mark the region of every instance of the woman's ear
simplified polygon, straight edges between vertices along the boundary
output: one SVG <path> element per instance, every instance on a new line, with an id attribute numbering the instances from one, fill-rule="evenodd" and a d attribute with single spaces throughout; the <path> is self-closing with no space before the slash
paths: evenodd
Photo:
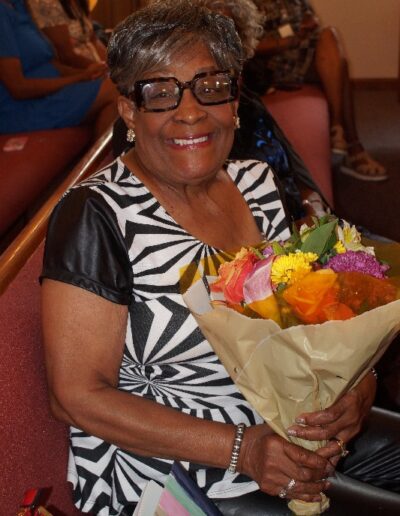
<path id="1" fill-rule="evenodd" d="M 238 115 L 239 101 L 238 102 L 237 100 L 230 103 L 232 111 L 233 118 L 235 119 Z"/>
<path id="2" fill-rule="evenodd" d="M 135 119 L 136 109 L 134 103 L 125 96 L 118 96 L 118 111 L 121 117 L 124 121 L 127 127 L 134 130 L 135 124 Z"/>

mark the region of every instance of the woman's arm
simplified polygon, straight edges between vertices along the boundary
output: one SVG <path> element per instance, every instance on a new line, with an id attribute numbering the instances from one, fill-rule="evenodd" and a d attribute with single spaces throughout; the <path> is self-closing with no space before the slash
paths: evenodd
<path id="1" fill-rule="evenodd" d="M 61 77 L 47 78 L 27 78 L 24 76 L 20 60 L 17 58 L 0 58 L 0 79 L 4 84 L 13 98 L 19 100 L 42 97 L 56 92 L 68 85 L 82 81 L 91 80 L 93 75 L 91 70 L 82 70 L 74 74 Z"/>
<path id="2" fill-rule="evenodd" d="M 63 24 L 61 25 L 42 27 L 42 31 L 54 45 L 57 55 L 60 61 L 65 64 L 77 68 L 85 68 L 93 62 L 89 59 L 76 53 L 75 53 L 70 36 L 67 24 Z"/>
<path id="3" fill-rule="evenodd" d="M 103 62 L 106 62 L 107 58 L 107 50 L 105 46 L 102 42 L 97 36 L 94 30 L 91 37 L 91 41 L 95 48 L 100 58 Z"/>
<path id="4" fill-rule="evenodd" d="M 113 303 L 77 287 L 59 282 L 45 279 L 42 288 L 44 342 L 51 404 L 54 415 L 65 422 L 82 429 L 90 435 L 95 435 L 124 449 L 145 456 L 152 456 L 191 461 L 197 463 L 226 469 L 229 465 L 235 431 L 234 425 L 204 420 L 190 416 L 147 399 L 118 390 L 118 374 L 124 348 L 128 307 Z M 319 496 L 319 492 L 328 486 L 319 480 L 326 477 L 327 460 L 287 442 L 275 435 L 267 425 L 257 425 L 246 429 L 240 461 L 239 470 L 256 479 L 262 489 L 275 496 L 291 477 L 302 480 L 291 494 L 309 500 Z"/>
<path id="5" fill-rule="evenodd" d="M 196 462 L 226 468 L 229 463 L 234 433 L 234 426 L 197 419 L 149 400 L 117 389 L 119 369 L 124 349 L 127 315 L 127 307 L 106 300 L 80 288 L 52 280 L 44 280 L 42 288 L 44 341 L 52 410 L 56 417 L 87 432 L 132 452 L 147 456 L 172 457 L 179 459 L 190 459 Z"/>
<path id="6" fill-rule="evenodd" d="M 266 35 L 260 40 L 256 49 L 256 54 L 262 56 L 269 56 L 283 52 L 289 49 L 297 47 L 299 40 L 295 35 L 283 38 L 278 36 L 270 35 Z"/>
<path id="7" fill-rule="evenodd" d="M 45 27 L 42 30 L 51 41 L 55 47 L 58 58 L 54 64 L 63 75 L 69 75 L 79 73 L 82 69 L 91 70 L 92 74 L 92 78 L 100 77 L 105 75 L 107 71 L 107 66 L 104 61 L 105 57 L 105 50 L 103 46 L 102 55 L 103 62 L 96 62 L 76 53 L 71 42 L 67 25 L 59 25 L 57 26 Z"/>

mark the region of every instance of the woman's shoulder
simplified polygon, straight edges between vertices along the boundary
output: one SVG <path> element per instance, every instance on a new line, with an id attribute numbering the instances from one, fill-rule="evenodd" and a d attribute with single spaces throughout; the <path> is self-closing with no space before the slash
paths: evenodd
<path id="1" fill-rule="evenodd" d="M 270 166 L 266 162 L 253 159 L 231 159 L 226 161 L 226 169 L 233 179 L 233 176 L 242 177 L 245 173 L 248 179 L 252 177 L 255 179 L 259 178 L 262 175 L 268 174 L 271 170 Z"/>
<path id="2" fill-rule="evenodd" d="M 278 188 L 275 177 L 275 173 L 271 167 L 264 161 L 260 161 L 252 159 L 248 159 L 246 160 L 228 160 L 226 170 L 242 194 L 242 195 L 260 198 L 272 192 L 278 192 Z"/>
<path id="3" fill-rule="evenodd" d="M 102 185 L 110 187 L 114 184 L 118 184 L 129 178 L 130 173 L 121 159 L 118 157 L 108 164 L 96 172 L 91 176 L 72 188 L 74 190 L 83 188 L 86 189 L 92 189 L 97 186 Z"/>
<path id="4" fill-rule="evenodd" d="M 106 198 L 109 191 L 113 190 L 117 191 L 116 186 L 120 183 L 122 178 L 127 174 L 126 168 L 120 160 L 117 159 L 112 162 L 95 173 L 90 177 L 77 184 L 66 191 L 61 198 L 57 206 L 58 208 L 71 209 L 78 211 L 82 209 L 84 205 L 93 201 L 102 203 L 102 199 Z"/>
<path id="5" fill-rule="evenodd" d="M 42 28 L 64 24 L 68 24 L 69 20 L 59 0 L 26 0 L 30 8 L 32 16 L 39 27 Z"/>

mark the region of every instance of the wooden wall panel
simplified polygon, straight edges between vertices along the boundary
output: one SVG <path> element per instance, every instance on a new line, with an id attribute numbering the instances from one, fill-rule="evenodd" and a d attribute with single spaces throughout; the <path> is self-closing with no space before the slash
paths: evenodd
<path id="1" fill-rule="evenodd" d="M 92 13 L 93 18 L 107 28 L 113 28 L 118 23 L 134 11 L 140 7 L 143 2 L 140 0 L 98 0 L 97 4 Z"/>

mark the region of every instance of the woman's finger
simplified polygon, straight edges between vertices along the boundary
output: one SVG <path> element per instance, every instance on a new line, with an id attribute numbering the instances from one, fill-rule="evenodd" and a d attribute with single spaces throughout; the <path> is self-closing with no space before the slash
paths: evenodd
<path id="1" fill-rule="evenodd" d="M 317 454 L 325 458 L 331 462 L 332 462 L 332 458 L 337 456 L 339 459 L 341 456 L 341 450 L 336 441 L 332 439 L 325 445 L 327 446 L 322 447 L 317 450 L 316 451 Z"/>
<path id="2" fill-rule="evenodd" d="M 286 498 L 297 499 L 301 496 L 308 495 L 317 495 L 322 492 L 326 491 L 331 485 L 329 481 L 326 480 L 312 483 L 308 482 L 305 483 L 301 481 L 296 481 L 294 487 L 288 490 L 287 491 Z"/>
<path id="3" fill-rule="evenodd" d="M 290 461 L 285 472 L 291 477 L 306 482 L 315 482 L 327 477 L 330 469 L 330 464 L 327 459 L 313 452 L 289 443 L 285 443 L 284 452 Z"/>

